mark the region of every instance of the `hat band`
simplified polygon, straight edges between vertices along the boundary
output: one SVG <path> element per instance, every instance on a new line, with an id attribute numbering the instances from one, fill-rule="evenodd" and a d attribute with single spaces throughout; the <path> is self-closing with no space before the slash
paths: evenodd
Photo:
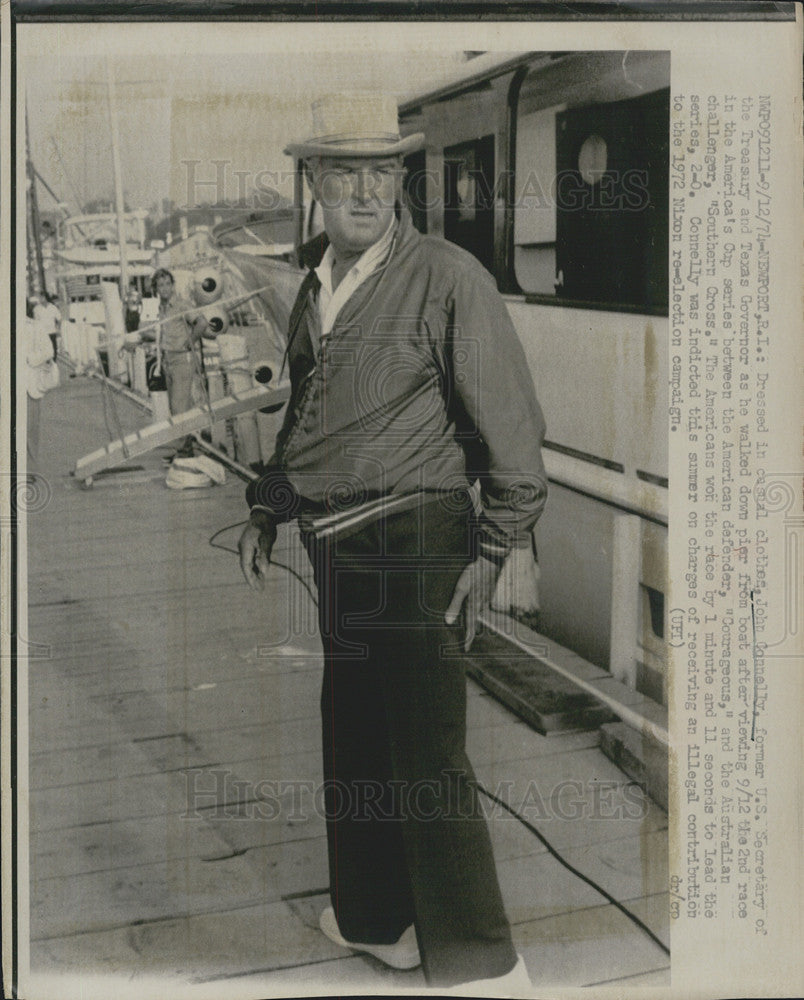
<path id="1" fill-rule="evenodd" d="M 378 142 L 395 143 L 400 141 L 400 137 L 398 133 L 383 132 L 353 132 L 349 133 L 338 133 L 321 136 L 317 136 L 307 140 L 308 144 L 341 144 L 365 142 Z"/>

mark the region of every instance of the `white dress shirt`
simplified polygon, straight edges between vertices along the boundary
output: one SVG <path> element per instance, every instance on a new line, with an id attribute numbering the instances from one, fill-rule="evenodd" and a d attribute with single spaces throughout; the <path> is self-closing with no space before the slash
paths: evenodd
<path id="1" fill-rule="evenodd" d="M 331 332 L 338 314 L 343 306 L 362 283 L 377 270 L 387 255 L 395 233 L 396 219 L 392 218 L 387 231 L 378 241 L 365 250 L 334 290 L 332 286 L 332 270 L 336 257 L 331 245 L 327 247 L 321 262 L 315 271 L 320 283 L 318 295 L 318 307 L 320 322 L 320 334 L 322 338 Z"/>

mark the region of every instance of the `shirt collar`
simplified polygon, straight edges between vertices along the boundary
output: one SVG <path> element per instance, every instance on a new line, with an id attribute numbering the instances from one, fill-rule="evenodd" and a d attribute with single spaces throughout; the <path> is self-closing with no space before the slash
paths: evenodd
<path id="1" fill-rule="evenodd" d="M 393 216 L 387 230 L 379 240 L 365 250 L 352 267 L 348 273 L 354 273 L 361 278 L 366 276 L 375 269 L 387 252 L 394 237 L 397 219 Z M 322 286 L 328 294 L 332 295 L 332 270 L 336 257 L 331 243 L 326 249 L 320 264 L 314 270 Z"/>

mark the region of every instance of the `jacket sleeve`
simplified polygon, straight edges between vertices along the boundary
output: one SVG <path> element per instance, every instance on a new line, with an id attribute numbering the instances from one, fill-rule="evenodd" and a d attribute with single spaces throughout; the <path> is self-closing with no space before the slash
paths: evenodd
<path id="1" fill-rule="evenodd" d="M 270 515 L 276 523 L 283 523 L 292 519 L 297 515 L 301 501 L 296 489 L 281 469 L 275 466 L 269 466 L 268 470 L 258 479 L 249 484 L 246 491 L 246 498 L 251 513 L 259 511 Z"/>
<path id="2" fill-rule="evenodd" d="M 464 445 L 467 452 L 470 478 L 477 478 L 480 482 L 482 511 L 478 517 L 478 552 L 501 565 L 513 546 L 522 547 L 531 543 L 530 532 L 543 510 L 547 495 L 547 480 L 541 453 L 545 429 L 544 419 L 535 392 L 525 354 L 504 303 L 491 276 L 480 267 L 472 268 L 456 282 L 451 312 L 452 326 L 447 332 L 447 350 L 451 371 L 451 389 L 464 419 Z"/>

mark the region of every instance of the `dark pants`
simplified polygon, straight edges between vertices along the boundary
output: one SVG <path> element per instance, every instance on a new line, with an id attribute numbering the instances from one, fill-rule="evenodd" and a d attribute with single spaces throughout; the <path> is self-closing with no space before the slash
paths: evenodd
<path id="1" fill-rule="evenodd" d="M 459 625 L 447 626 L 442 619 L 461 571 L 472 558 L 467 502 L 457 506 L 453 497 L 446 507 L 441 500 L 376 522 L 349 537 L 329 542 L 307 540 L 319 592 L 319 618 L 326 659 L 322 693 L 323 751 L 331 898 L 342 934 L 349 940 L 364 943 L 392 943 L 414 922 L 425 974 L 430 985 L 443 986 L 506 974 L 517 961 L 499 890 L 487 826 L 479 810 L 473 772 L 465 751 L 466 686 Z"/>

